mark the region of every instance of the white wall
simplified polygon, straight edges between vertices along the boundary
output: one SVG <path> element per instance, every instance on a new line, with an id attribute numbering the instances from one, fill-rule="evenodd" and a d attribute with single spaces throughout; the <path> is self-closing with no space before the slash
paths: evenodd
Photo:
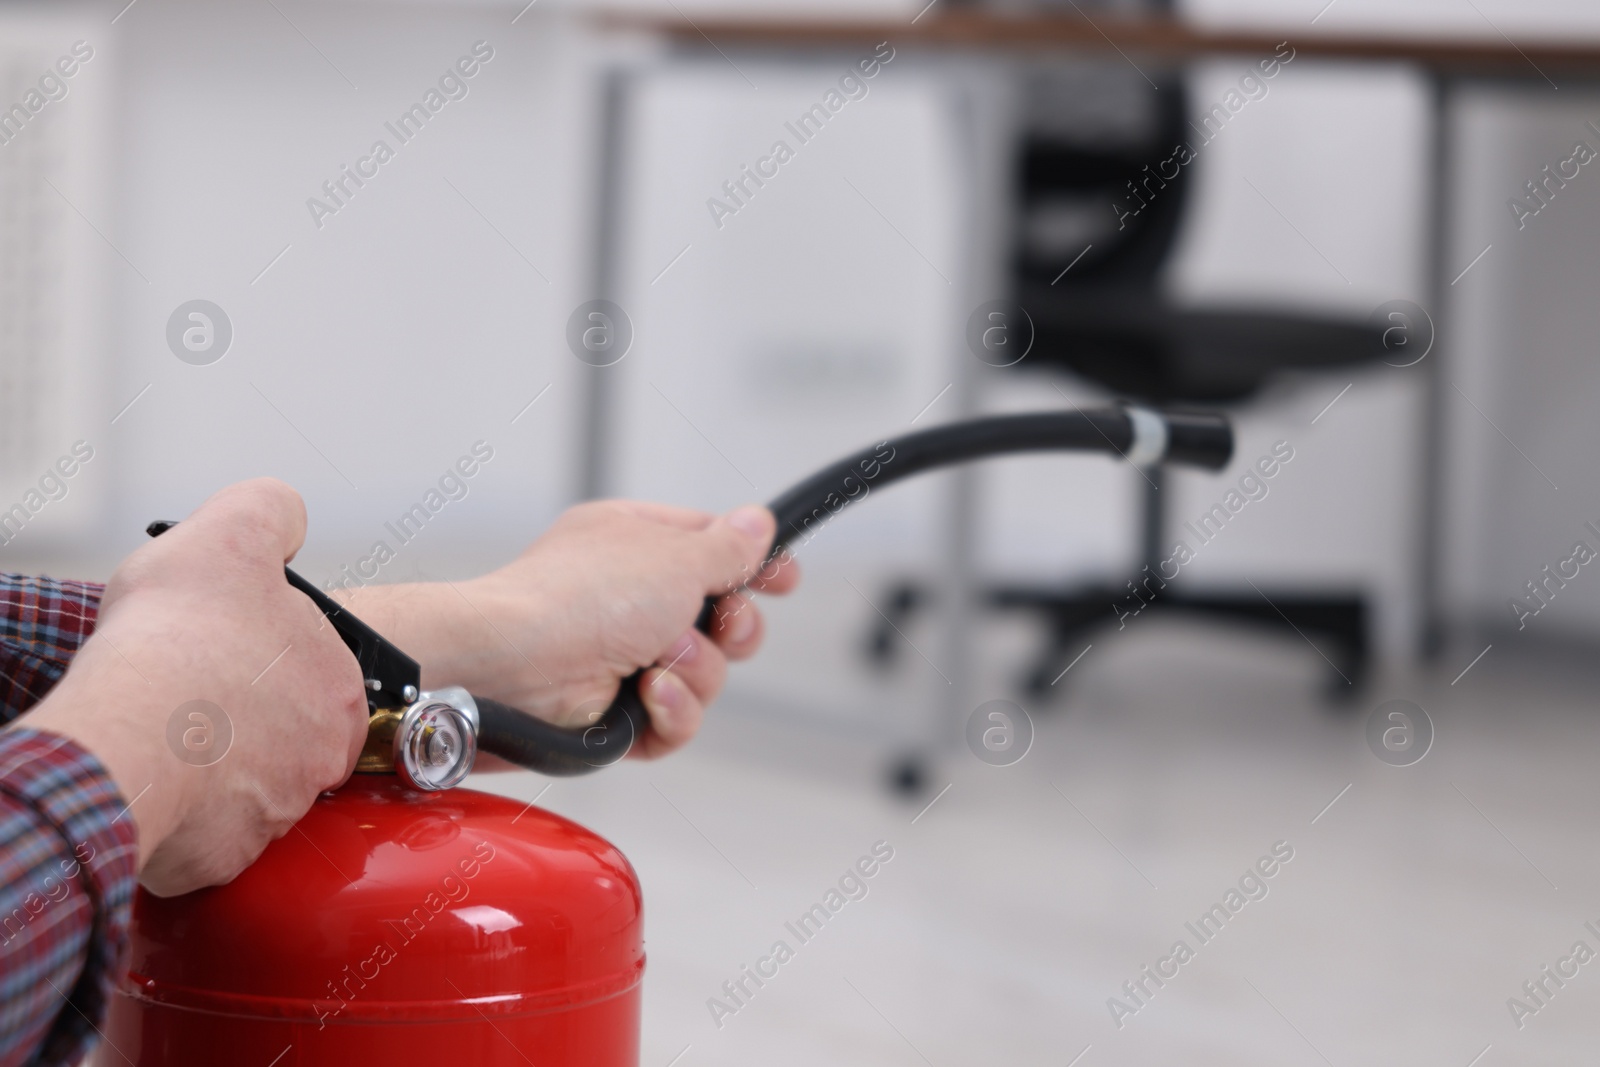
<path id="1" fill-rule="evenodd" d="M 260 474 L 277 474 L 303 491 L 313 520 L 303 569 L 318 580 L 386 535 L 381 524 L 418 500 L 476 439 L 490 441 L 496 457 L 384 574 L 459 572 L 512 551 L 546 522 L 573 491 L 579 366 L 563 342 L 566 315 L 591 289 L 587 251 L 593 106 L 584 39 L 559 19 L 492 8 L 448 11 L 405 6 L 296 4 L 224 6 L 181 2 L 137 5 L 102 30 L 108 67 L 115 65 L 114 206 L 99 226 L 122 256 L 100 242 L 93 253 L 113 298 L 82 313 L 104 318 L 112 332 L 102 362 L 111 412 L 151 387 L 103 436 L 102 469 L 114 473 L 115 496 L 100 538 L 65 562 L 100 573 L 139 539 L 149 518 L 182 515 L 222 483 Z M 163 336 L 174 307 L 198 296 L 218 303 L 232 319 L 236 339 L 221 362 L 198 368 L 175 359 Z M 383 129 L 479 39 L 490 42 L 495 56 L 409 145 Z M 337 215 L 316 226 L 305 202 L 382 136 L 398 151 Z M 8 567 L 52 561 L 50 547 L 20 541 L 6 549 Z M 513 425 L 518 409 L 548 385 L 545 397 Z"/>
<path id="2" fill-rule="evenodd" d="M 111 214 L 111 105 L 119 78 L 117 57 L 105 38 L 105 22 L 83 9 L 17 5 L 8 10 L 0 58 L 0 107 L 6 124 L 0 145 L 0 511 L 6 524 L 0 531 L 0 567 L 7 556 L 57 542 L 83 544 L 104 521 L 111 480 L 104 457 L 109 395 L 104 370 L 107 287 L 102 265 L 109 248 L 87 219 L 107 220 Z"/>
<path id="3" fill-rule="evenodd" d="M 1489 249 L 1452 289 L 1456 334 L 1447 398 L 1450 441 L 1457 459 L 1452 472 L 1446 594 L 1458 617 L 1496 627 L 1517 626 L 1517 616 L 1508 605 L 1545 566 L 1567 559 L 1580 538 L 1600 549 L 1600 541 L 1582 525 L 1600 521 L 1600 478 L 1593 459 L 1600 446 L 1594 411 L 1600 400 L 1600 364 L 1595 359 L 1600 310 L 1594 299 L 1595 278 L 1600 269 L 1600 176 L 1592 162 L 1520 228 L 1507 202 L 1514 197 L 1531 203 L 1524 184 L 1571 155 L 1578 140 L 1600 151 L 1600 138 L 1585 123 L 1600 120 L 1600 97 L 1592 90 L 1555 94 L 1535 86 L 1516 93 L 1479 86 L 1462 94 L 1457 128 L 1459 188 L 1452 262 L 1462 269 Z M 1600 586 L 1587 568 L 1526 626 L 1528 637 L 1591 640 L 1600 635 Z"/>
<path id="4" fill-rule="evenodd" d="M 960 332 L 975 284 L 988 287 L 967 222 L 977 203 L 962 132 L 959 88 L 900 52 L 804 143 L 786 124 L 820 101 L 870 48 L 803 60 L 775 60 L 740 52 L 645 69 L 631 91 L 618 297 L 638 331 L 633 352 L 606 373 L 615 398 L 615 459 L 610 487 L 621 493 L 715 509 L 770 499 L 822 464 L 895 433 L 949 419 L 970 399 Z M 924 731 L 952 668 L 931 635 L 916 638 L 931 659 L 892 679 L 876 678 L 861 660 L 861 644 L 886 580 L 941 571 L 947 537 L 949 479 L 936 476 L 874 492 L 873 502 L 840 518 L 800 552 L 807 592 L 769 609 L 772 653 L 736 671 L 732 690 L 751 702 L 836 720 L 871 732 Z M 738 206 L 721 188 L 781 141 L 795 152 L 760 188 L 747 180 L 745 202 L 734 215 L 712 214 L 708 200 Z"/>

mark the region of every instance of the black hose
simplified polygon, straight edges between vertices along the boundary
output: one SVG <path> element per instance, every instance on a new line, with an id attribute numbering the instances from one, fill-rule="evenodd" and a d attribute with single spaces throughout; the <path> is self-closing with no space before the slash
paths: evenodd
<path id="1" fill-rule="evenodd" d="M 1141 459 L 1220 469 L 1230 460 L 1234 443 L 1230 423 L 1220 415 L 1140 412 L 1145 428 L 1155 421 L 1165 426 L 1165 447 L 1157 455 L 1146 455 L 1150 440 L 1138 441 L 1139 431 L 1132 409 L 1118 407 L 1084 411 L 1036 413 L 986 417 L 936 427 L 881 442 L 827 466 L 776 498 L 769 506 L 777 519 L 777 531 L 768 560 L 797 543 L 808 541 L 829 519 L 877 488 L 924 471 L 1002 454 L 1063 450 L 1098 451 L 1126 458 L 1138 445 Z M 480 717 L 479 748 L 516 764 L 554 777 L 584 774 L 618 761 L 648 727 L 649 717 L 638 693 L 642 669 L 622 681 L 617 698 L 592 726 L 561 728 L 492 700 L 477 698 Z M 710 632 L 714 599 L 709 597 L 695 625 L 703 632 Z"/>
<path id="2" fill-rule="evenodd" d="M 594 725 L 586 727 L 560 727 L 499 702 L 474 696 L 479 712 L 478 748 L 509 762 L 556 778 L 582 775 L 620 760 L 648 726 L 649 716 L 639 696 L 640 671 L 624 680 L 616 698 Z"/>

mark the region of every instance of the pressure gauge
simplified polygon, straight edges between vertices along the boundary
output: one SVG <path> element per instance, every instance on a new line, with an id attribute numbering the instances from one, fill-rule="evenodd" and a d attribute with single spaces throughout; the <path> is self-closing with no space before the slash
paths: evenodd
<path id="1" fill-rule="evenodd" d="M 393 763 L 395 771 L 407 786 L 422 791 L 438 791 L 455 787 L 471 772 L 475 761 L 478 721 L 476 704 L 463 688 L 450 687 L 442 690 L 421 693 L 416 701 L 407 706 L 394 733 L 393 744 Z"/>

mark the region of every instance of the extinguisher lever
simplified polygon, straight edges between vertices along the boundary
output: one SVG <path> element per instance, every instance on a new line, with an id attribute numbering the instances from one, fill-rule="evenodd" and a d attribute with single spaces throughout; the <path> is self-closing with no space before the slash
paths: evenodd
<path id="1" fill-rule="evenodd" d="M 477 750 L 488 751 L 518 765 L 553 776 L 573 776 L 621 759 L 648 725 L 648 714 L 639 698 L 636 676 L 600 722 L 577 728 L 561 728 L 492 699 L 474 696 L 457 687 L 422 693 L 419 663 L 289 566 L 284 569 L 288 584 L 308 596 L 357 659 L 364 682 L 370 711 L 392 713 L 373 717 L 380 737 L 369 736 L 369 746 L 376 749 L 374 768 L 393 769 L 417 789 L 435 789 L 464 777 Z M 450 751 L 436 752 L 419 743 L 439 734 L 441 726 L 459 733 Z M 162 519 L 146 526 L 148 536 L 160 536 L 178 523 Z M 430 767 L 429 754 L 439 757 Z"/>
<path id="2" fill-rule="evenodd" d="M 289 584 L 309 597 L 357 659 L 368 694 L 369 708 L 399 708 L 416 701 L 420 692 L 421 676 L 419 664 L 344 607 L 291 568 L 285 567 L 285 576 Z M 178 524 L 174 520 L 160 520 L 149 524 L 145 529 L 149 536 L 156 537 Z"/>
<path id="3" fill-rule="evenodd" d="M 418 698 L 421 682 L 420 666 L 416 661 L 306 579 L 286 566 L 285 573 L 289 584 L 309 597 L 356 657 L 367 689 L 369 706 L 373 708 L 396 708 L 415 702 Z"/>
<path id="4" fill-rule="evenodd" d="M 357 771 L 394 772 L 410 787 L 424 791 L 444 790 L 460 783 L 471 770 L 476 756 L 479 719 L 476 698 L 459 687 L 448 687 L 432 692 L 422 692 L 420 666 L 416 661 L 294 570 L 284 567 L 287 583 L 307 596 L 354 655 L 361 670 L 369 709 L 368 738 L 357 765 Z M 145 530 L 151 538 L 169 531 L 177 522 L 164 520 L 150 523 Z"/>

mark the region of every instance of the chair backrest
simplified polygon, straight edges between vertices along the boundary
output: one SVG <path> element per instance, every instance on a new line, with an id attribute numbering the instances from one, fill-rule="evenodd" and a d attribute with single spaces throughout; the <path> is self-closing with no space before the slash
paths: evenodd
<path id="1" fill-rule="evenodd" d="M 1027 313 L 1035 334 L 1029 357 L 1018 369 L 1063 369 L 1114 393 L 1158 403 L 1227 403 L 1245 399 L 1283 369 L 1354 364 L 1382 357 L 1381 331 L 1359 318 L 1252 307 L 1187 306 L 1164 298 L 1159 284 L 1179 231 L 1202 138 L 1190 126 L 1185 89 L 1178 72 L 1120 57 L 1075 61 L 1058 58 L 1025 70 L 1013 257 L 1013 297 Z"/>
<path id="2" fill-rule="evenodd" d="M 1183 81 L 1168 73 L 1115 60 L 1042 65 L 1024 76 L 1024 132 L 1020 149 L 1014 264 L 1019 291 L 1081 291 L 1085 286 L 1152 291 L 1176 236 L 1191 167 L 1183 161 L 1188 119 Z"/>

